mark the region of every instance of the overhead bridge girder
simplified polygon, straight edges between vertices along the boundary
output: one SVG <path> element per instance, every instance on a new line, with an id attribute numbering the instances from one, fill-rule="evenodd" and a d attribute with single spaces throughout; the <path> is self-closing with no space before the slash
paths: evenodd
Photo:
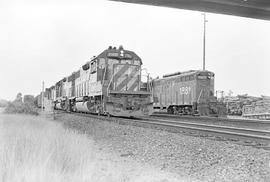
<path id="1" fill-rule="evenodd" d="M 270 1 L 246 0 L 109 0 L 112 1 L 118 1 L 130 3 L 143 4 L 150 5 L 167 7 L 183 9 L 200 11 L 214 13 L 232 15 L 251 18 L 261 19 L 266 20 L 270 20 Z"/>

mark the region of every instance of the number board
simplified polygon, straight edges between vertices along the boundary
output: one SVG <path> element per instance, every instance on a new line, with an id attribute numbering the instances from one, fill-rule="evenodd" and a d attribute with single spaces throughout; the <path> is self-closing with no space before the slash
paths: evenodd
<path id="1" fill-rule="evenodd" d="M 126 53 L 125 55 L 124 53 L 124 57 L 128 59 L 132 59 L 132 55 Z"/>
<path id="2" fill-rule="evenodd" d="M 204 76 L 200 75 L 199 74 L 198 79 L 207 79 L 208 77 L 209 76 Z"/>
<path id="3" fill-rule="evenodd" d="M 109 52 L 107 55 L 107 57 L 114 58 L 118 58 L 119 57 L 119 53 L 117 52 Z"/>

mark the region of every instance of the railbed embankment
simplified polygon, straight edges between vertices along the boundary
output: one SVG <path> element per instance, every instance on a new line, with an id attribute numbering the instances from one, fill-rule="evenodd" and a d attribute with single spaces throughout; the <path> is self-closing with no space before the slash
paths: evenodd
<path id="1" fill-rule="evenodd" d="M 196 137 L 184 135 L 180 133 L 173 133 L 166 131 L 140 127 L 126 124 L 122 125 L 116 122 L 111 122 L 69 114 L 58 114 L 55 121 L 62 122 L 64 126 L 75 129 L 89 135 L 100 145 L 102 149 L 116 154 L 124 158 L 131 158 L 142 163 L 149 164 L 164 171 L 178 174 L 188 179 L 203 181 L 269 181 L 270 177 L 270 152 L 262 149 L 258 149 L 248 146 L 239 145 L 229 141 L 224 141 L 210 140 L 204 137 Z"/>

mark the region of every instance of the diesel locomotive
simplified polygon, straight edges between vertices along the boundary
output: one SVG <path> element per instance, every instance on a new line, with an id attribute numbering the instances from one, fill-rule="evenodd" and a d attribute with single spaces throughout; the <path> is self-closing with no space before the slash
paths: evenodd
<path id="1" fill-rule="evenodd" d="M 152 81 L 153 105 L 154 111 L 159 112 L 167 112 L 171 114 L 195 115 L 210 116 L 226 116 L 226 105 L 218 101 L 214 94 L 214 73 L 209 71 L 196 70 L 192 70 L 184 72 L 179 72 L 171 74 L 164 75 L 163 78 L 157 78 Z"/>
<path id="2" fill-rule="evenodd" d="M 138 117 L 152 114 L 153 108 L 152 93 L 148 90 L 142 89 L 141 72 L 142 60 L 137 54 L 132 51 L 126 50 L 121 46 L 118 48 L 109 46 L 110 47 L 97 56 L 92 58 L 87 62 L 77 71 L 59 81 L 54 85 L 46 90 L 49 99 L 53 100 L 55 109 L 59 109 L 76 112 L 94 113 L 111 115 L 115 116 Z"/>

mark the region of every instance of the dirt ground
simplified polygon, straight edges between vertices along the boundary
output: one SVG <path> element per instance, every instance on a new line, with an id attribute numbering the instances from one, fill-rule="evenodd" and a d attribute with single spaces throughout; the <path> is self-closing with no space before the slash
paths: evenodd
<path id="1" fill-rule="evenodd" d="M 105 153 L 116 154 L 116 158 L 125 159 L 135 159 L 139 164 L 139 166 L 148 166 L 155 171 L 167 172 L 171 176 L 177 175 L 181 176 L 180 181 L 203 181 L 211 182 L 215 181 L 238 182 L 269 182 L 270 176 L 270 170 L 269 166 L 270 158 L 269 151 L 248 146 L 244 146 L 230 141 L 215 140 L 211 140 L 204 137 L 195 137 L 186 135 L 179 133 L 173 133 L 149 128 L 137 127 L 129 125 L 121 125 L 117 123 L 90 119 L 86 117 L 75 116 L 70 114 L 58 116 L 56 122 L 63 123 L 66 127 L 71 128 L 86 134 L 95 140 Z"/>
<path id="2" fill-rule="evenodd" d="M 177 182 L 181 181 L 185 182 L 190 181 L 197 181 L 193 179 L 185 179 L 177 175 L 177 174 L 165 172 L 150 165 L 146 165 L 138 162 L 129 157 L 129 155 L 127 154 L 119 157 L 119 155 L 106 151 L 106 149 L 101 148 L 96 144 L 96 149 L 97 153 L 96 158 L 96 167 L 97 169 L 95 178 L 100 179 L 97 181 L 110 181 L 109 176 L 115 176 L 118 172 L 111 169 L 115 169 L 119 170 L 119 174 L 125 174 L 121 177 L 121 181 L 126 182 Z"/>
<path id="3" fill-rule="evenodd" d="M 0 114 L 2 114 L 5 108 L 1 108 L 0 106 Z"/>

